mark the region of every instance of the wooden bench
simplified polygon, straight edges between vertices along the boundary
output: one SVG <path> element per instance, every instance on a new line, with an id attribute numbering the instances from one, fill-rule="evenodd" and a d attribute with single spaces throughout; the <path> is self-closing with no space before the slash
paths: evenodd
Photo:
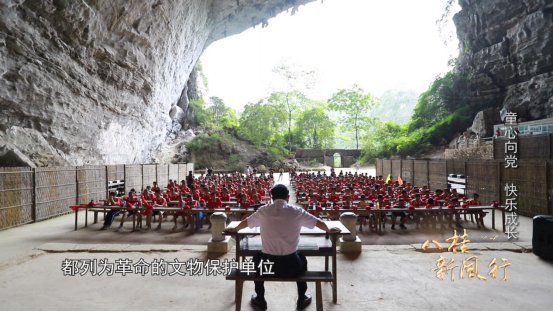
<path id="1" fill-rule="evenodd" d="M 244 281 L 282 282 L 316 282 L 316 308 L 318 312 L 323 310 L 321 282 L 333 282 L 333 277 L 331 272 L 323 271 L 306 271 L 300 276 L 291 278 L 273 277 L 269 275 L 259 276 L 254 273 L 248 274 L 237 269 L 233 269 L 226 279 L 235 281 L 235 299 L 236 311 L 241 311 L 241 305 L 243 285 Z"/>

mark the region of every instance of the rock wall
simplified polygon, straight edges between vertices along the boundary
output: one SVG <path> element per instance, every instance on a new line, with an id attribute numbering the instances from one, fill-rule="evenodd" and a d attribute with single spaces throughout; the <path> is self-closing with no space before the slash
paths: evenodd
<path id="1" fill-rule="evenodd" d="M 0 0 L 0 165 L 17 163 L 34 166 L 127 163 L 149 162 L 153 151 L 167 140 L 170 134 L 180 129 L 183 113 L 175 108 L 182 99 L 189 76 L 203 50 L 213 41 L 242 31 L 259 23 L 265 26 L 268 18 L 290 8 L 295 9 L 309 0 L 130 0 L 120 1 L 98 0 Z"/>
<path id="2" fill-rule="evenodd" d="M 553 116 L 553 0 L 458 0 L 462 10 L 454 16 L 454 20 L 460 44 L 460 56 L 457 68 L 465 75 L 467 84 L 461 91 L 465 104 L 478 108 L 500 108 L 503 117 L 506 111 L 516 111 L 521 119 L 532 120 Z"/>

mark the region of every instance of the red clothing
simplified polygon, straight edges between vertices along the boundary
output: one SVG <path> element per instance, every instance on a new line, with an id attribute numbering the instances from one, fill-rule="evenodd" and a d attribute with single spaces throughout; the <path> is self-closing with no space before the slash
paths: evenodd
<path id="1" fill-rule="evenodd" d="M 207 202 L 207 207 L 210 208 L 220 208 L 222 207 L 222 203 L 220 198 L 216 198 L 214 199 L 210 198 Z"/>
<path id="2" fill-rule="evenodd" d="M 162 198 L 156 198 L 154 199 L 154 203 L 159 206 L 166 206 L 167 204 L 167 202 L 165 198 L 161 197 Z"/>

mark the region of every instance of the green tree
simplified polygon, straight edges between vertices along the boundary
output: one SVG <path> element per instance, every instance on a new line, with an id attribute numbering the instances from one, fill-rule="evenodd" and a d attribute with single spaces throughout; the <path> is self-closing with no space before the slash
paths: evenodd
<path id="1" fill-rule="evenodd" d="M 356 148 L 359 149 L 360 130 L 364 127 L 369 126 L 371 121 L 369 117 L 369 112 L 377 105 L 377 99 L 372 96 L 368 93 L 365 93 L 358 85 L 354 85 L 351 89 L 339 89 L 328 101 L 331 109 L 342 113 L 341 121 L 344 128 L 353 130 L 355 134 Z"/>
<path id="2" fill-rule="evenodd" d="M 210 105 L 207 110 L 211 113 L 213 121 L 213 128 L 220 128 L 218 129 L 227 128 L 231 129 L 238 127 L 238 120 L 236 116 L 236 112 L 231 108 L 225 105 L 222 99 L 218 97 L 210 97 Z"/>
<path id="3" fill-rule="evenodd" d="M 274 100 L 278 100 L 282 103 L 287 114 L 288 136 L 287 135 L 289 152 L 291 153 L 293 137 L 292 133 L 293 119 L 294 113 L 302 106 L 306 99 L 302 92 L 311 88 L 315 82 L 316 78 L 316 73 L 312 70 L 308 70 L 304 69 L 300 66 L 295 65 L 288 62 L 284 62 L 273 68 L 273 73 L 279 77 L 279 82 L 276 88 L 277 92 L 273 92 L 273 95 L 278 97 Z"/>
<path id="4" fill-rule="evenodd" d="M 315 148 L 328 148 L 333 146 L 335 133 L 335 124 L 330 119 L 326 113 L 326 110 L 324 106 L 319 106 L 303 111 L 299 117 L 297 125 L 298 130 L 297 132 L 299 137 L 303 139 L 306 147 Z"/>
<path id="5" fill-rule="evenodd" d="M 246 105 L 240 119 L 238 133 L 243 137 L 257 146 L 263 146 L 268 147 L 277 145 L 282 136 L 283 125 L 285 124 L 285 115 L 281 114 L 277 106 L 269 104 L 265 101 L 261 101 L 255 104 L 250 104 Z"/>

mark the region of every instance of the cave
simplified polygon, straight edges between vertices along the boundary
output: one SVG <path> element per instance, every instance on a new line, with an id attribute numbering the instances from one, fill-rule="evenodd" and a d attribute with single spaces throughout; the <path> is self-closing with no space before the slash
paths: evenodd
<path id="1" fill-rule="evenodd" d="M 194 95 L 194 68 L 200 56 L 209 44 L 219 39 L 236 34 L 254 26 L 267 27 L 269 18 L 287 10 L 293 12 L 310 0 L 283 0 L 165 1 L 161 0 L 119 1 L 6 0 L 0 3 L 0 110 L 0 164 L 35 166 L 135 163 L 152 163 L 155 152 L 177 133 L 189 126 L 190 118 L 189 98 Z M 545 0 L 517 1 L 478 1 L 458 0 L 462 10 L 454 16 L 461 51 L 456 69 L 466 78 L 458 87 L 461 100 L 468 106 L 481 110 L 493 108 L 502 112 L 513 111 L 526 120 L 553 117 L 553 42 L 550 37 L 553 26 L 553 3 Z"/>

